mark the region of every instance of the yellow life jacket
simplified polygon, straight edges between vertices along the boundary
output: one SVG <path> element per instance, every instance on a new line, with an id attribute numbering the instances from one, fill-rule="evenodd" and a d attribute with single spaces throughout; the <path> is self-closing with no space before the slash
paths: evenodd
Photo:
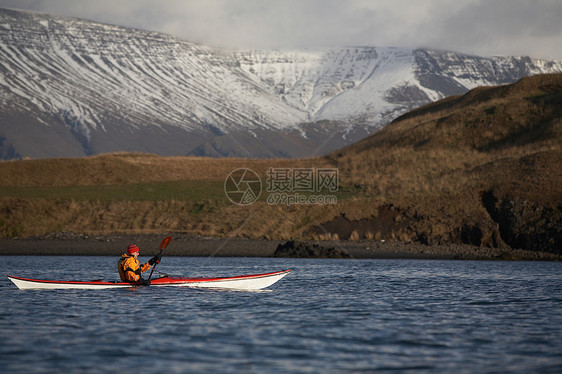
<path id="1" fill-rule="evenodd" d="M 118 262 L 118 270 L 120 277 L 123 282 L 136 282 L 140 279 L 142 272 L 150 269 L 151 265 L 146 263 L 141 266 L 138 261 L 135 257 L 125 253 L 121 257 Z"/>

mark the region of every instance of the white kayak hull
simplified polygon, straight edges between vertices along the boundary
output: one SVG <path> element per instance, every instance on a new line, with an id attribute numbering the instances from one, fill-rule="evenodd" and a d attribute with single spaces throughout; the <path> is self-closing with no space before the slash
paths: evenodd
<path id="1" fill-rule="evenodd" d="M 258 290 L 266 288 L 274 284 L 288 274 L 292 270 L 283 270 L 277 272 L 258 274 L 244 275 L 229 277 L 199 277 L 195 278 L 187 277 L 173 277 L 167 276 L 151 280 L 151 287 L 160 287 L 167 286 L 186 287 L 209 288 L 241 290 Z M 139 287 L 141 284 L 121 282 L 109 282 L 100 280 L 94 281 L 62 281 L 44 280 L 25 278 L 8 275 L 8 278 L 20 289 L 99 289 L 122 288 Z"/>

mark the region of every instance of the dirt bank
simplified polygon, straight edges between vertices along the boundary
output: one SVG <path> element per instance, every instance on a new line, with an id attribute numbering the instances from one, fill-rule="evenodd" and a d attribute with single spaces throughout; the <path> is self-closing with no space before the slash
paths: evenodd
<path id="1" fill-rule="evenodd" d="M 281 241 L 247 239 L 239 238 L 207 238 L 178 234 L 118 234 L 98 236 L 89 236 L 71 233 L 54 233 L 44 236 L 9 239 L 0 239 L 0 255 L 98 255 L 117 256 L 123 253 L 129 243 L 136 243 L 141 249 L 141 254 L 150 255 L 157 252 L 161 240 L 167 235 L 171 235 L 173 240 L 165 250 L 167 256 L 264 257 L 271 257 Z M 494 248 L 484 248 L 467 245 L 443 245 L 435 246 L 412 243 L 371 241 L 323 241 L 318 243 L 323 246 L 345 249 L 355 259 L 377 258 L 382 259 L 426 259 L 507 260 L 562 261 L 562 256 L 549 253 L 519 250 L 505 250 Z"/>

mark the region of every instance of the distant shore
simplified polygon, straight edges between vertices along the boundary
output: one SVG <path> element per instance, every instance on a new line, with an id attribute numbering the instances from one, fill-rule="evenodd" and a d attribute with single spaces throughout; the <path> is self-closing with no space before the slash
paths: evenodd
<path id="1" fill-rule="evenodd" d="M 345 250 L 355 259 L 436 259 L 479 260 L 517 260 L 540 261 L 562 261 L 562 256 L 550 253 L 510 249 L 486 248 L 467 245 L 425 245 L 418 243 L 386 242 L 378 241 L 321 241 L 316 243 L 325 247 L 334 247 Z M 157 252 L 160 242 L 167 234 L 133 234 L 85 235 L 70 233 L 55 233 L 44 236 L 8 239 L 0 238 L 0 255 L 72 255 L 117 256 L 123 253 L 130 242 L 137 244 L 141 250 L 141 255 L 148 256 Z M 173 240 L 165 250 L 167 256 L 220 257 L 272 257 L 278 245 L 286 241 L 236 238 L 215 238 L 195 237 L 183 234 L 170 234 Z"/>

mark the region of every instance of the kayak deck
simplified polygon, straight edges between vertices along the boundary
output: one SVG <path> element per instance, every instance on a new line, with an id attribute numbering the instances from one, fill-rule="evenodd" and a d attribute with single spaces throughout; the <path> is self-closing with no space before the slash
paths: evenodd
<path id="1" fill-rule="evenodd" d="M 151 280 L 151 286 L 156 286 L 158 287 L 165 286 L 211 288 L 232 289 L 241 290 L 259 290 L 270 286 L 275 283 L 292 271 L 290 270 L 283 270 L 275 272 L 259 274 L 242 275 L 229 277 L 185 277 L 165 276 Z M 44 280 L 25 278 L 8 275 L 7 277 L 20 289 L 102 289 L 139 287 L 139 283 L 115 282 L 98 280 L 94 281 L 62 281 Z"/>

